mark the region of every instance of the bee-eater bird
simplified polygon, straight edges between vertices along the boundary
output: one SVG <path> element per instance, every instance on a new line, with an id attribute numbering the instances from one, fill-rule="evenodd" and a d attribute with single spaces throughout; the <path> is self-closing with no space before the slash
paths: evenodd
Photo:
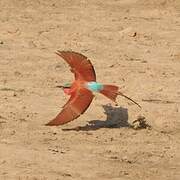
<path id="1" fill-rule="evenodd" d="M 136 104 L 140 107 L 141 106 L 130 98 L 119 92 L 119 87 L 115 85 L 108 85 L 97 82 L 96 81 L 96 76 L 95 71 L 92 64 L 91 63 L 85 56 L 79 53 L 71 51 L 59 51 L 55 53 L 58 55 L 68 63 L 71 69 L 71 72 L 74 73 L 75 77 L 75 81 L 71 84 L 67 83 L 62 86 L 56 86 L 62 88 L 65 94 L 70 95 L 70 97 L 66 104 L 64 105 L 62 110 L 53 120 L 46 124 L 47 125 L 52 126 L 56 126 L 64 124 L 69 122 L 77 118 L 87 110 L 92 101 L 94 96 L 93 92 L 98 92 L 102 94 L 114 102 L 116 102 L 116 97 L 119 95 L 123 96 Z"/>

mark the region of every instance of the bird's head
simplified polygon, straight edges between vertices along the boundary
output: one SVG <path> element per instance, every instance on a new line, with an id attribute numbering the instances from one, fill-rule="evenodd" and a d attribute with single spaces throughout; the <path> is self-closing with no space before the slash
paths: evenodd
<path id="1" fill-rule="evenodd" d="M 71 88 L 72 84 L 70 83 L 65 83 L 65 85 L 64 83 L 62 87 L 65 88 Z"/>
<path id="2" fill-rule="evenodd" d="M 71 93 L 71 88 L 72 84 L 70 83 L 66 83 L 64 84 L 56 87 L 62 88 L 65 94 L 70 95 Z"/>

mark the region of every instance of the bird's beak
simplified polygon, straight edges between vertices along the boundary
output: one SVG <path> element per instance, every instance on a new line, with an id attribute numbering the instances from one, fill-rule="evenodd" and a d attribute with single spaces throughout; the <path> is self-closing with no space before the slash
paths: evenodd
<path id="1" fill-rule="evenodd" d="M 58 88 L 62 88 L 63 90 L 64 86 L 60 85 L 59 85 L 55 87 Z"/>

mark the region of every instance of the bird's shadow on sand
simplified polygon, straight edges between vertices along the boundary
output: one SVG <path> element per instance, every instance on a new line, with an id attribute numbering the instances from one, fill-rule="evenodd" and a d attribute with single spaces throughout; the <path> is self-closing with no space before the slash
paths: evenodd
<path id="1" fill-rule="evenodd" d="M 131 127 L 131 126 L 128 122 L 128 110 L 126 108 L 118 107 L 114 107 L 108 104 L 109 105 L 103 105 L 104 112 L 107 116 L 105 121 L 97 120 L 93 120 L 89 121 L 87 125 L 83 126 L 79 126 L 74 128 L 62 129 L 64 131 L 87 131 L 96 130 L 102 128 L 116 128 L 127 127 Z"/>

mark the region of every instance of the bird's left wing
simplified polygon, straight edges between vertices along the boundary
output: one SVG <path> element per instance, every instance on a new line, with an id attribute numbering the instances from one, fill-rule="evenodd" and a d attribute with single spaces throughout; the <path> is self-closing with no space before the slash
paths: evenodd
<path id="1" fill-rule="evenodd" d="M 53 126 L 56 126 L 64 124 L 69 122 L 77 118 L 86 111 L 86 110 L 89 106 L 92 101 L 94 96 L 91 91 L 88 90 L 84 88 L 80 88 L 80 89 L 74 92 L 71 96 L 67 103 L 65 105 L 62 111 L 57 115 L 55 119 L 54 119 L 45 125 Z"/>

